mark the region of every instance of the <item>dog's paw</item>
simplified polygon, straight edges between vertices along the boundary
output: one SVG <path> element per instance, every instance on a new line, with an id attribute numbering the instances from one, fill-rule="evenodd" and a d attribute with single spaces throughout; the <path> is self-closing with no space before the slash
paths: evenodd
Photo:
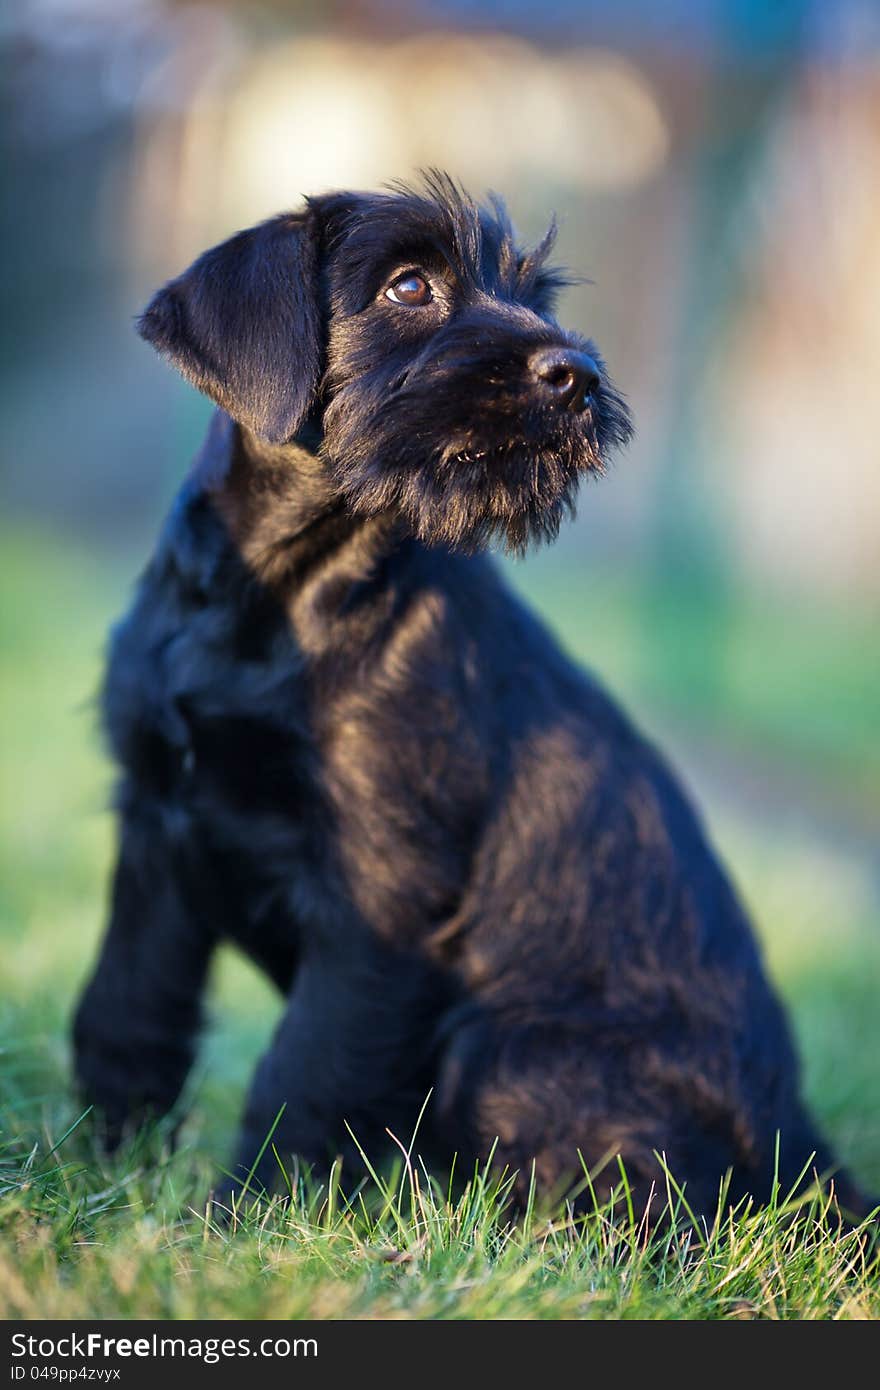
<path id="1" fill-rule="evenodd" d="M 74 1067 L 77 1084 L 84 1101 L 94 1107 L 96 1134 L 104 1150 L 112 1152 L 129 1133 L 150 1119 L 159 1119 L 170 1111 L 179 1095 L 189 1067 L 190 1057 L 188 1048 L 142 1029 L 137 1032 L 124 1027 L 117 1011 L 102 1008 L 87 995 L 76 1015 L 73 1031 Z"/>

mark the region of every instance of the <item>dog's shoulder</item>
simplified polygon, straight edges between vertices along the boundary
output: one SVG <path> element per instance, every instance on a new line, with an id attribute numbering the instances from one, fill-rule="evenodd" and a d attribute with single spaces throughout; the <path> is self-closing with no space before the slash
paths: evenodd
<path id="1" fill-rule="evenodd" d="M 201 477 L 192 473 L 179 491 L 150 560 L 137 583 L 131 605 L 111 631 L 101 697 L 103 727 L 116 761 L 137 778 L 153 783 L 165 767 L 177 771 L 191 759 L 196 731 L 242 721 L 283 726 L 298 723 L 295 697 L 302 658 L 289 631 L 283 610 L 249 573 L 232 544 Z"/>

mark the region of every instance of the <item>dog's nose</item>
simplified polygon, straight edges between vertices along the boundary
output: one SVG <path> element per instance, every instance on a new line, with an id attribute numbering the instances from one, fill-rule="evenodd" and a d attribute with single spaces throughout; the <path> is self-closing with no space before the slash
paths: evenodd
<path id="1" fill-rule="evenodd" d="M 529 360 L 529 368 L 557 404 L 575 411 L 586 409 L 590 396 L 599 385 L 600 377 L 598 368 L 594 360 L 586 353 L 566 348 L 543 348 L 534 353 Z"/>

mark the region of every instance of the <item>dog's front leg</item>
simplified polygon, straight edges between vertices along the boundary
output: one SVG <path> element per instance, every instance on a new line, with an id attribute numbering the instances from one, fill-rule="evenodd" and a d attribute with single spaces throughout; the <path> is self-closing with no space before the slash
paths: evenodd
<path id="1" fill-rule="evenodd" d="M 105 1140 L 112 1148 L 128 1123 L 167 1112 L 177 1098 L 189 1070 L 200 1013 L 200 998 L 216 933 L 213 915 L 204 904 L 199 912 L 194 894 L 199 878 L 191 847 L 179 835 L 173 840 L 157 818 L 131 811 L 123 819 L 118 860 L 113 885 L 110 917 L 96 969 L 79 1003 L 74 1024 L 75 1071 L 86 1098 L 97 1107 L 103 1122 Z"/>
<path id="2" fill-rule="evenodd" d="M 338 1155 L 362 1173 L 362 1154 L 378 1163 L 390 1147 L 389 1132 L 408 1141 L 416 1128 L 431 1089 L 436 1018 L 444 1003 L 443 987 L 426 964 L 376 945 L 366 946 L 343 934 L 347 950 L 320 948 L 306 956 L 271 1044 L 256 1068 L 244 1113 L 235 1169 L 214 1195 L 219 1204 L 228 1205 L 234 1192 L 258 1195 L 283 1185 L 282 1172 L 294 1158 L 323 1170 Z"/>

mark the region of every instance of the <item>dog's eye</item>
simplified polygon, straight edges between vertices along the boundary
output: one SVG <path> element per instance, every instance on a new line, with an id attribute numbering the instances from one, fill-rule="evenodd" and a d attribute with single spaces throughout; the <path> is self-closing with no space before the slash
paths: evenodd
<path id="1" fill-rule="evenodd" d="M 432 298 L 430 286 L 422 276 L 413 272 L 407 272 L 392 283 L 385 292 L 387 298 L 393 302 L 401 305 L 418 307 L 429 303 Z"/>

